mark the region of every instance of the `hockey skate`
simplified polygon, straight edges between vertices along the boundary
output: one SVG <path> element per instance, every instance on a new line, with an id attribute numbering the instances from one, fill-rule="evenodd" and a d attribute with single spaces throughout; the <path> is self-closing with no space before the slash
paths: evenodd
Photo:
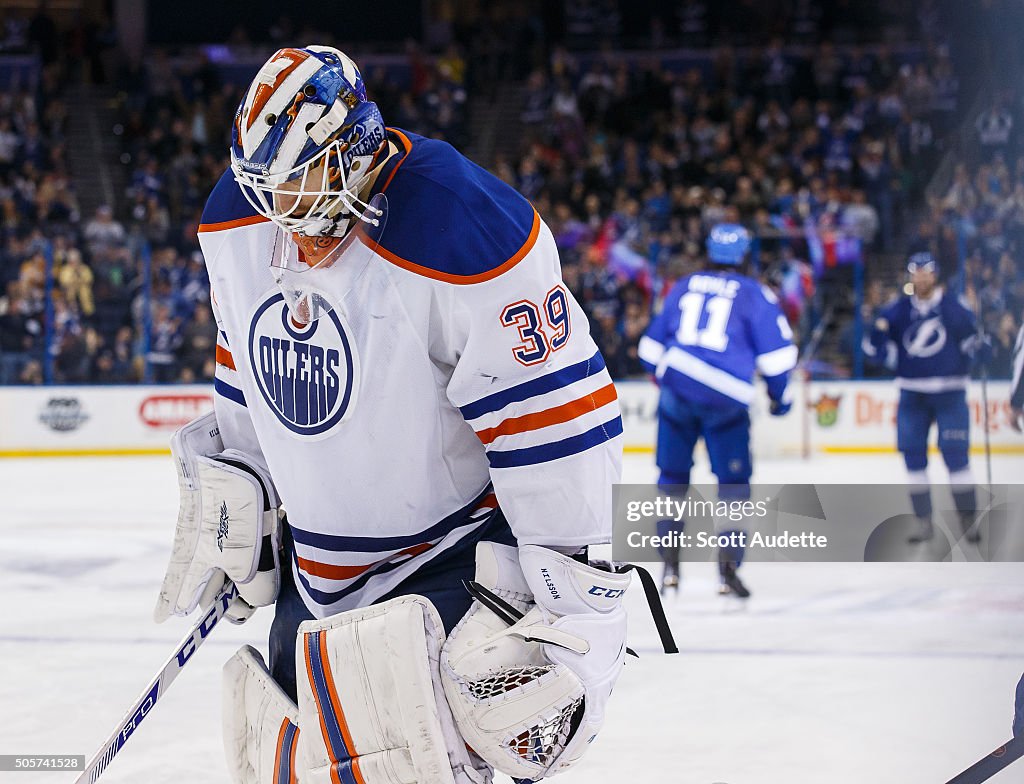
<path id="1" fill-rule="evenodd" d="M 668 557 L 663 557 L 663 573 L 661 595 L 666 595 L 670 589 L 678 592 L 680 577 L 680 570 L 678 560 Z"/>
<path id="2" fill-rule="evenodd" d="M 918 517 L 915 528 L 910 534 L 907 539 L 908 544 L 920 544 L 933 538 L 934 533 L 932 521 L 930 517 Z"/>
<path id="3" fill-rule="evenodd" d="M 733 561 L 724 560 L 719 562 L 719 567 L 721 582 L 719 589 L 719 595 L 734 595 L 739 598 L 744 599 L 748 598 L 751 594 L 749 590 L 740 579 L 738 575 L 738 567 L 737 563 Z"/>
<path id="4" fill-rule="evenodd" d="M 965 537 L 967 541 L 973 544 L 977 544 L 981 541 L 980 522 L 980 518 L 976 518 L 974 513 L 970 512 L 966 512 L 960 514 L 960 525 Z"/>

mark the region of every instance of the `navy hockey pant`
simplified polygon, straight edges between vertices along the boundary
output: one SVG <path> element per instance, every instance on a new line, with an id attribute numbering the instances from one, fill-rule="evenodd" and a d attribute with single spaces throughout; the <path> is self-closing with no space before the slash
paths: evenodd
<path id="1" fill-rule="evenodd" d="M 666 388 L 662 388 L 659 402 L 656 459 L 660 472 L 659 485 L 678 485 L 689 484 L 693 460 L 693 452 L 699 438 L 703 437 L 708 453 L 712 470 L 722 487 L 720 497 L 726 500 L 744 500 L 749 498 L 749 483 L 752 472 L 750 449 L 750 418 L 747 408 L 741 404 L 716 406 L 691 402 Z"/>
<path id="2" fill-rule="evenodd" d="M 514 546 L 516 542 L 500 508 L 487 524 L 426 564 L 389 593 L 374 602 L 378 603 L 400 596 L 416 594 L 429 599 L 438 611 L 446 632 L 449 633 L 468 610 L 472 600 L 462 583 L 475 577 L 475 549 L 478 541 L 491 541 Z M 286 535 L 282 564 L 281 590 L 275 606 L 275 616 L 269 635 L 270 672 L 275 680 L 293 700 L 297 700 L 295 653 L 298 626 L 303 621 L 313 618 L 295 587 L 291 567 L 293 556 L 291 537 Z"/>
<path id="3" fill-rule="evenodd" d="M 750 451 L 750 420 L 747 408 L 741 404 L 716 406 L 692 402 L 663 387 L 659 399 L 656 462 L 660 470 L 659 486 L 688 485 L 693 464 L 693 452 L 699 438 L 703 437 L 712 469 L 719 482 L 719 499 L 724 500 L 746 500 L 750 498 L 750 481 L 752 470 Z M 742 562 L 744 549 L 731 547 L 723 550 L 719 556 L 725 560 Z M 659 521 L 658 533 L 664 535 L 677 525 L 671 521 Z M 718 532 L 727 534 L 740 529 L 729 528 Z"/>
<path id="4" fill-rule="evenodd" d="M 934 393 L 901 390 L 897 413 L 897 447 L 903 455 L 912 489 L 911 498 L 915 514 L 920 517 L 929 517 L 932 510 L 926 472 L 928 460 L 928 437 L 933 422 L 938 425 L 938 446 L 949 473 L 957 508 L 962 512 L 974 511 L 975 493 L 969 466 L 969 439 L 970 417 L 965 390 L 956 390 Z"/>
<path id="5" fill-rule="evenodd" d="M 908 471 L 920 471 L 927 467 L 928 435 L 933 422 L 938 425 L 938 445 L 947 467 L 951 473 L 964 469 L 968 466 L 970 417 L 964 389 L 937 393 L 929 393 L 901 390 L 897 416 L 897 433 L 898 449 L 902 451 Z"/>

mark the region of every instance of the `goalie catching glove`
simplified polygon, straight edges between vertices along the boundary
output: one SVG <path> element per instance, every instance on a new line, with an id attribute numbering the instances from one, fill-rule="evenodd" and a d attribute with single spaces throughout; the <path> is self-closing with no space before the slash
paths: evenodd
<path id="1" fill-rule="evenodd" d="M 178 475 L 180 505 L 171 556 L 154 612 L 155 621 L 162 622 L 172 615 L 187 615 L 198 606 L 206 608 L 228 579 L 236 584 L 240 598 L 228 610 L 227 617 L 237 624 L 245 621 L 256 607 L 270 605 L 276 600 L 280 586 L 280 503 L 266 467 L 237 450 L 224 448 L 213 412 L 191 421 L 173 435 L 171 449 Z"/>
<path id="2" fill-rule="evenodd" d="M 625 653 L 626 614 L 621 601 L 631 576 L 601 570 L 542 546 L 524 545 L 518 549 L 484 541 L 477 547 L 477 579 L 469 588 L 477 600 L 443 646 L 441 658 L 442 682 L 457 725 L 471 748 L 497 770 L 513 777 L 535 780 L 558 772 L 577 762 L 602 725 L 606 703 L 622 668 Z"/>

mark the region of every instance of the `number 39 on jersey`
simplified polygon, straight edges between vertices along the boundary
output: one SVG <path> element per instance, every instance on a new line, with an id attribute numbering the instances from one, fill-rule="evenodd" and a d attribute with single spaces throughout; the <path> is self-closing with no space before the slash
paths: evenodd
<path id="1" fill-rule="evenodd" d="M 518 362 L 527 366 L 545 362 L 552 351 L 560 350 L 569 339 L 571 330 L 569 309 L 565 291 L 560 285 L 549 290 L 541 306 L 529 300 L 520 300 L 505 307 L 500 316 L 501 323 L 505 328 L 513 327 L 518 329 L 519 342 L 512 348 L 513 355 Z"/>

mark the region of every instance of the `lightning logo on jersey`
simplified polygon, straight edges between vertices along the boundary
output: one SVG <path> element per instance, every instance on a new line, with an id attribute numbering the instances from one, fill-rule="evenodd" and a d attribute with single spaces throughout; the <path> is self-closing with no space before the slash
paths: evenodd
<path id="1" fill-rule="evenodd" d="M 867 357 L 889 357 L 888 362 L 894 364 L 899 388 L 921 392 L 932 393 L 964 388 L 969 375 L 973 341 L 976 336 L 975 318 L 969 309 L 955 297 L 946 295 L 939 289 L 930 299 L 923 301 L 915 297 L 904 296 L 886 306 L 878 315 L 870 335 L 866 336 L 862 346 Z"/>
<path id="2" fill-rule="evenodd" d="M 941 351 L 946 343 L 947 333 L 944 325 L 939 317 L 934 317 L 911 325 L 904 334 L 902 339 L 903 347 L 910 357 L 924 358 L 932 357 Z"/>

